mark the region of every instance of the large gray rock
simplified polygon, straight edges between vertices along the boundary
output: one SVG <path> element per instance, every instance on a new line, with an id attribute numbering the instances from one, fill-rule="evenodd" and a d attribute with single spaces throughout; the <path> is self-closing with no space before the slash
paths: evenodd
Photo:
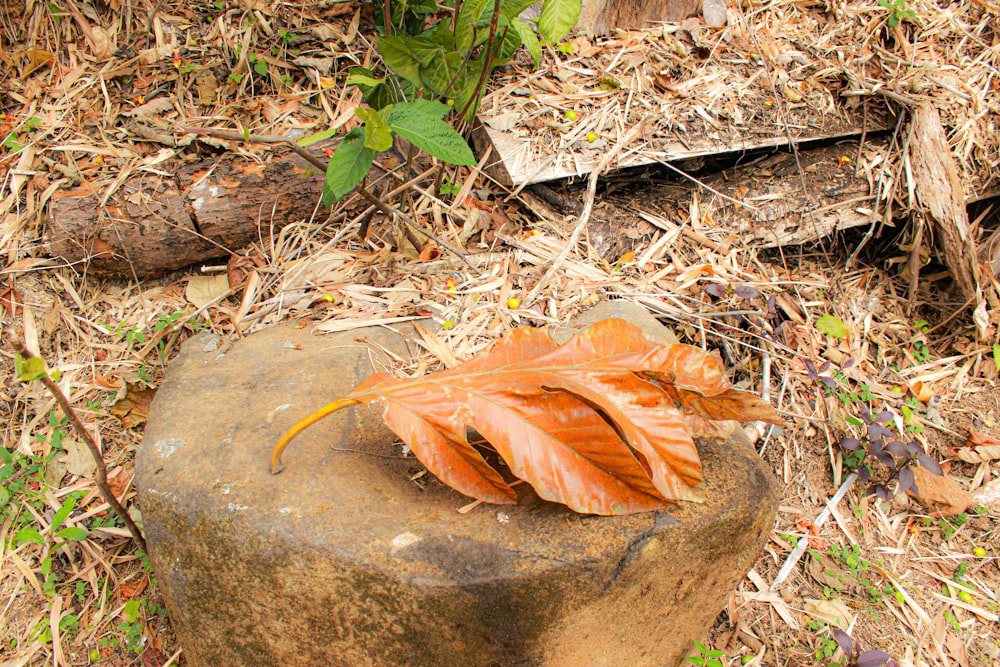
<path id="1" fill-rule="evenodd" d="M 292 326 L 279 326 L 253 335 L 226 349 L 206 333 L 191 339 L 171 366 L 154 402 L 137 460 L 137 484 L 151 560 L 173 624 L 191 666 L 507 666 L 671 666 L 679 664 L 715 618 L 763 545 L 776 509 L 775 485 L 742 433 L 725 442 L 699 442 L 705 470 L 707 503 L 627 517 L 586 517 L 540 499 L 521 484 L 517 506 L 481 506 L 464 515 L 455 511 L 469 500 L 430 478 L 412 458 L 401 458 L 395 438 L 367 408 L 350 408 L 319 423 L 299 436 L 285 453 L 285 472 L 275 477 L 268 472 L 270 449 L 284 430 L 300 417 L 344 394 L 369 374 L 380 347 L 408 355 L 406 339 L 386 329 L 374 328 L 321 338 Z"/>

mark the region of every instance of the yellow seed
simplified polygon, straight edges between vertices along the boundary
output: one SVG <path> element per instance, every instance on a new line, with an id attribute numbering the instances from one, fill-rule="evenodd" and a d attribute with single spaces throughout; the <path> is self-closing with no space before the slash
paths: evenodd
<path id="1" fill-rule="evenodd" d="M 452 319 L 448 319 L 442 324 L 442 329 L 446 331 L 454 329 L 456 325 L 455 321 Z"/>
<path id="2" fill-rule="evenodd" d="M 598 138 L 599 138 L 597 133 L 592 131 L 586 135 L 586 137 L 587 141 L 591 143 L 595 142 Z"/>
<path id="3" fill-rule="evenodd" d="M 961 590 L 958 593 L 958 598 L 962 601 L 970 605 L 973 601 L 972 597 L 967 591 Z"/>
<path id="4" fill-rule="evenodd" d="M 986 557 L 987 553 L 986 549 L 982 547 L 975 547 L 973 550 L 973 555 L 980 557 Z"/>
<path id="5" fill-rule="evenodd" d="M 507 300 L 507 305 L 509 309 L 515 310 L 519 308 L 521 304 L 521 300 L 516 297 L 512 297 Z"/>
<path id="6" fill-rule="evenodd" d="M 564 113 L 564 117 L 568 120 L 571 121 L 575 121 L 577 120 L 577 116 L 576 112 L 572 110 L 569 110 Z"/>

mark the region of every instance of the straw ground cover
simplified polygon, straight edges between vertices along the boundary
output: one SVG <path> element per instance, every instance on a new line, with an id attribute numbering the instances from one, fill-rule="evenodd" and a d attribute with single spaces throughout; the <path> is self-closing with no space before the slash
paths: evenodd
<path id="1" fill-rule="evenodd" d="M 204 328 L 232 340 L 289 318 L 322 332 L 429 318 L 441 326 L 424 355 L 398 361 L 400 373 L 418 374 L 475 354 L 516 325 L 562 323 L 602 297 L 634 300 L 671 325 L 683 341 L 719 350 L 739 387 L 763 393 L 790 423 L 782 432 L 754 428 L 758 450 L 783 485 L 783 501 L 771 541 L 705 642 L 731 664 L 808 665 L 837 660 L 829 626 L 840 621 L 867 648 L 880 648 L 913 665 L 985 665 L 998 658 L 998 509 L 975 503 L 950 520 L 903 496 L 885 502 L 865 496 L 863 484 L 848 490 L 821 527 L 815 520 L 849 475 L 840 439 L 859 435 L 860 412 L 892 410 L 891 430 L 943 461 L 964 491 L 981 492 L 995 477 L 1000 397 L 993 340 L 980 340 L 929 246 L 914 254 L 905 216 L 909 172 L 898 146 L 844 156 L 871 180 L 878 222 L 891 224 L 844 268 L 860 238 L 830 239 L 814 248 L 757 249 L 694 206 L 666 215 L 644 205 L 639 187 L 618 186 L 643 215 L 615 219 L 622 253 L 603 257 L 578 220 L 526 191 L 514 195 L 475 169 L 406 168 L 405 160 L 386 160 L 376 192 L 392 191 L 392 203 L 465 254 L 468 266 L 419 236 L 389 222 L 365 200 L 351 194 L 333 209 L 274 231 L 268 209 L 260 210 L 258 242 L 227 260 L 155 278 L 93 279 L 84 264 L 69 266 L 46 253 L 46 203 L 61 189 L 83 186 L 108 199 L 136 174 L 169 179 L 178 164 L 233 152 L 263 166 L 273 148 L 183 132 L 190 125 L 273 136 L 351 129 L 360 92 L 344 83 L 350 65 L 379 66 L 372 44 L 370 5 L 347 3 L 128 2 L 94 5 L 69 1 L 12 5 L 2 17 L 0 246 L 4 251 L 0 288 L 4 414 L 0 540 L 0 653 L 5 664 L 184 664 L 158 596 L 155 575 L 97 493 L 92 462 L 44 387 L 16 379 L 9 332 L 22 332 L 29 348 L 41 354 L 105 452 L 111 488 L 142 522 L 131 491 L 132 458 L 154 390 L 183 340 Z M 784 106 L 798 104 L 781 88 L 815 94 L 839 71 L 834 111 L 860 96 L 926 98 L 939 107 L 967 187 L 994 187 L 997 161 L 998 8 L 979 1 L 941 6 L 911 1 L 912 19 L 873 2 L 745 5 L 732 33 L 702 31 L 700 40 L 757 39 L 739 72 L 776 85 L 769 95 L 741 100 L 779 122 Z M 592 117 L 588 107 L 562 107 L 563 87 L 513 99 L 535 77 L 576 85 L 575 77 L 600 61 L 551 47 L 537 73 L 524 57 L 501 74 L 487 105 L 549 104 L 535 130 Z M 730 90 L 711 87 L 702 96 L 693 85 L 670 109 L 720 123 Z M 970 211 L 984 248 L 998 213 L 987 202 Z M 809 548 L 783 584 L 770 590 L 787 555 L 804 539 Z M 603 138 L 614 148 L 635 117 L 609 115 Z M 923 267 L 916 297 L 910 300 L 907 264 L 915 258 Z M 626 34 L 617 49 L 640 65 L 628 50 L 649 40 Z M 581 203 L 587 194 L 567 185 L 556 196 Z M 603 92 L 629 100 L 629 85 Z M 785 40 L 813 46 L 794 50 Z"/>

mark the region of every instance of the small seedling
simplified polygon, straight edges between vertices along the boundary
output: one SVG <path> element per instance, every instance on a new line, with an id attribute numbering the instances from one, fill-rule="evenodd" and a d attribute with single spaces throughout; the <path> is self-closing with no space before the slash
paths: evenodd
<path id="1" fill-rule="evenodd" d="M 724 663 L 719 659 L 725 657 L 725 652 L 717 649 L 709 649 L 699 641 L 695 640 L 694 643 L 700 655 L 685 657 L 691 664 L 706 667 L 724 667 Z"/>
<path id="2" fill-rule="evenodd" d="M 887 25 L 891 28 L 896 26 L 905 21 L 913 21 L 916 17 L 915 11 L 907 7 L 907 0 L 878 0 L 879 4 L 889 12 L 889 16 L 887 20 Z"/>

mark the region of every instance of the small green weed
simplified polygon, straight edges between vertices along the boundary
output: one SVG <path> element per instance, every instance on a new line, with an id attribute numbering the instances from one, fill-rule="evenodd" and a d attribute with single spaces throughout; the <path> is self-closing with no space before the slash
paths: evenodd
<path id="1" fill-rule="evenodd" d="M 708 649 L 704 644 L 697 640 L 693 641 L 700 655 L 685 657 L 691 664 L 706 667 L 725 667 L 721 659 L 725 657 L 725 652 L 717 649 Z"/>
<path id="2" fill-rule="evenodd" d="M 891 28 L 896 26 L 905 21 L 912 21 L 917 18 L 915 11 L 909 8 L 907 0 L 878 0 L 879 4 L 889 12 L 889 16 L 887 20 L 887 25 Z"/>

